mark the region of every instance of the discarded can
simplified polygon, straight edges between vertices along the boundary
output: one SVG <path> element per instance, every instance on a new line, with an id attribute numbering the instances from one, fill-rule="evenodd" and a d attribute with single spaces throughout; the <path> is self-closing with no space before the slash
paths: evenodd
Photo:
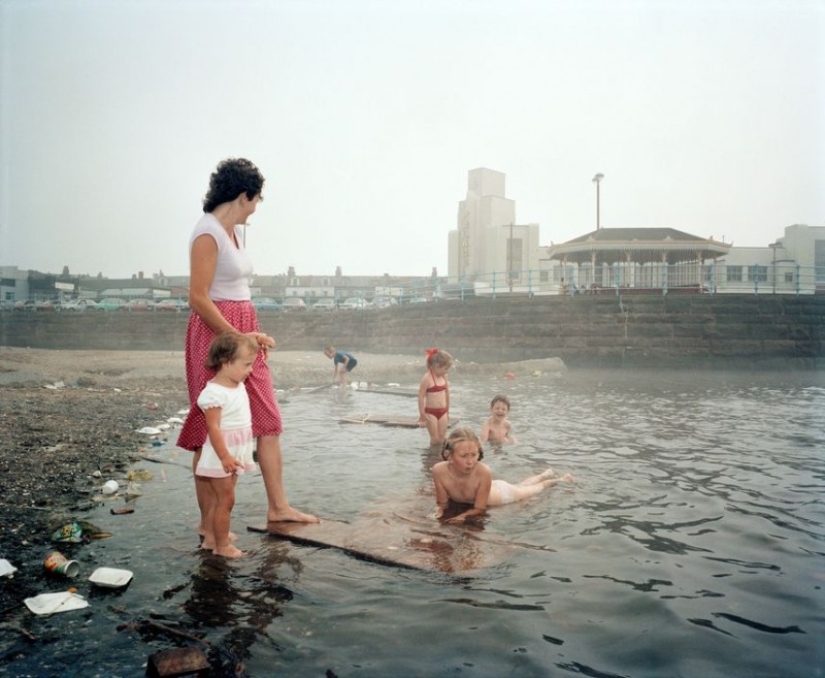
<path id="1" fill-rule="evenodd" d="M 47 572 L 64 576 L 70 578 L 74 578 L 79 574 L 80 566 L 77 561 L 71 560 L 58 551 L 54 551 L 47 556 L 43 562 L 44 567 Z"/>
<path id="2" fill-rule="evenodd" d="M 51 536 L 51 540 L 55 542 L 74 543 L 80 543 L 82 540 L 82 536 L 83 528 L 78 522 L 70 522 L 55 530 Z"/>
<path id="3" fill-rule="evenodd" d="M 115 480 L 110 480 L 102 485 L 102 491 L 104 495 L 108 495 L 115 494 L 119 488 L 119 483 Z"/>

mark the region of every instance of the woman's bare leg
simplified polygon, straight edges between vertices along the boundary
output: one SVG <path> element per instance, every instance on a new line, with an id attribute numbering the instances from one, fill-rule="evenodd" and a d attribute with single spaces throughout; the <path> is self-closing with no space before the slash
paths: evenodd
<path id="1" fill-rule="evenodd" d="M 289 505 L 283 483 L 282 455 L 281 451 L 280 440 L 278 436 L 263 436 L 258 438 L 258 459 L 265 486 L 268 502 L 267 521 L 272 522 L 320 522 L 316 516 L 300 512 Z"/>

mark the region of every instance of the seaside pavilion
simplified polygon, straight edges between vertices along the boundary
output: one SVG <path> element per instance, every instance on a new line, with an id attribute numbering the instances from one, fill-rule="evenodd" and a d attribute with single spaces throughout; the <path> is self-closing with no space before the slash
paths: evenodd
<path id="1" fill-rule="evenodd" d="M 580 289 L 596 292 L 604 288 L 671 289 L 678 288 L 700 292 L 705 284 L 705 262 L 726 255 L 732 247 L 732 243 L 719 242 L 711 238 L 706 239 L 669 228 L 602 228 L 564 243 L 550 245 L 546 250 L 550 260 L 559 260 L 568 285 L 574 284 Z"/>

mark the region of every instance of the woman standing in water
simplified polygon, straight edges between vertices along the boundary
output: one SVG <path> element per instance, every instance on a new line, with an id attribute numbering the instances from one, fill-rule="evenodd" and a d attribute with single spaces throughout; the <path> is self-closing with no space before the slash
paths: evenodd
<path id="1" fill-rule="evenodd" d="M 259 348 L 251 373 L 244 382 L 250 401 L 253 435 L 257 440 L 258 461 L 265 485 L 268 502 L 267 521 L 318 522 L 316 517 L 299 511 L 290 506 L 284 489 L 280 440 L 282 424 L 271 375 L 266 361 L 268 349 L 275 347 L 275 339 L 260 331 L 248 282 L 253 270 L 252 263 L 244 247 L 241 229 L 262 200 L 263 176 L 250 160 L 240 158 L 223 160 L 210 177 L 209 189 L 203 204 L 203 216 L 196 225 L 190 239 L 190 282 L 189 303 L 192 310 L 186 334 L 185 359 L 190 409 L 177 441 L 178 446 L 193 452 L 193 469 L 197 467 L 207 435 L 206 423 L 202 410 L 196 406 L 198 395 L 216 372 L 206 366 L 209 348 L 215 336 L 224 331 L 237 331 L 251 336 Z M 209 489 L 204 480 L 195 475 L 196 494 L 201 512 L 200 534 L 204 533 L 203 514 Z"/>

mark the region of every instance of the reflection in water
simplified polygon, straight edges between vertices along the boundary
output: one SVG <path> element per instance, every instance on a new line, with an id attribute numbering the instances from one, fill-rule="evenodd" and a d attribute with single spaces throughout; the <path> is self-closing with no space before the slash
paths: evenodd
<path id="1" fill-rule="evenodd" d="M 113 538 L 84 547 L 83 564 L 128 566 L 136 574 L 128 589 L 110 597 L 137 616 L 150 611 L 241 657 L 249 676 L 418 676 L 563 676 L 805 678 L 823 674 L 825 623 L 825 375 L 740 375 L 630 372 L 567 372 L 562 379 L 455 379 L 451 405 L 462 422 L 479 430 L 493 393 L 506 392 L 519 444 L 485 447 L 485 459 L 497 477 L 524 477 L 550 466 L 577 479 L 520 504 L 493 508 L 478 529 L 437 524 L 429 468 L 441 458 L 421 430 L 338 424 L 340 418 L 366 412 L 414 417 L 414 400 L 372 393 L 294 395 L 285 406 L 284 459 L 291 502 L 331 520 L 364 527 L 359 536 L 380 547 L 399 521 L 405 523 L 406 543 L 437 571 L 392 568 L 359 560 L 337 550 L 292 544 L 242 529 L 260 520 L 265 494 L 259 476 L 242 479 L 232 523 L 249 557 L 230 564 L 190 551 L 197 517 L 188 470 L 169 465 L 165 479 L 145 484 L 134 514 L 114 524 L 106 506 L 88 519 L 113 533 Z M 142 675 L 147 654 L 162 647 L 118 634 L 116 651 L 101 654 L 115 623 L 103 594 L 95 594 L 87 610 L 50 619 L 11 614 L 10 623 L 49 640 L 48 646 L 23 645 L 17 632 L 9 635 L 1 668 L 11 675 Z M 490 552 L 497 557 L 481 569 L 450 575 L 453 564 L 476 566 Z"/>

